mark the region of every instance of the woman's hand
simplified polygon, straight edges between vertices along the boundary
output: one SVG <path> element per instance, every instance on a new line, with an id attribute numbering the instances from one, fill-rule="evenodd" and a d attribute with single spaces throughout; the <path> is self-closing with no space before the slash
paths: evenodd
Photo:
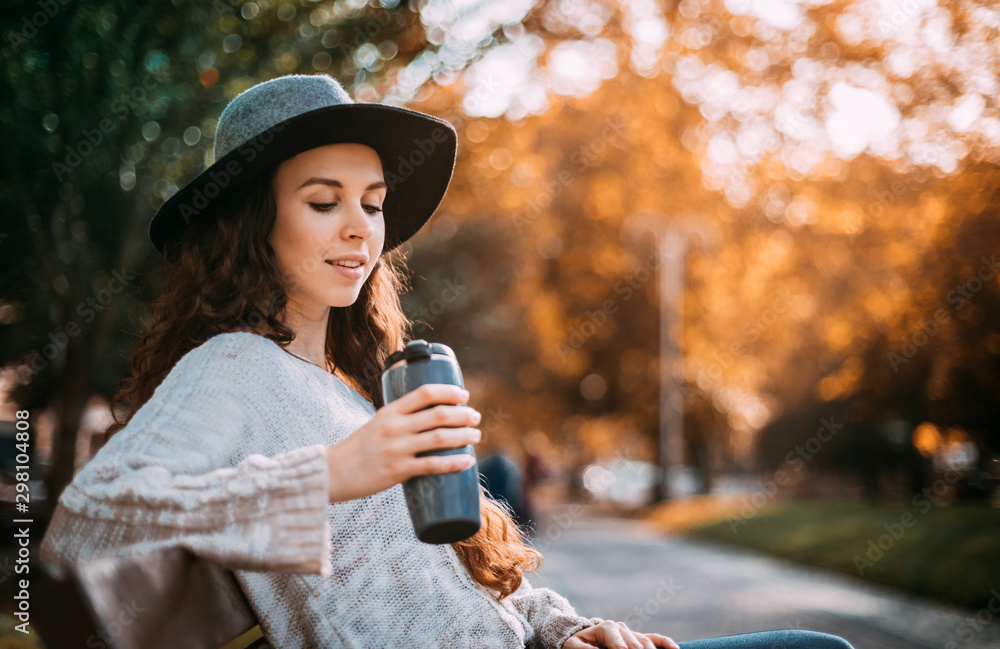
<path id="1" fill-rule="evenodd" d="M 669 637 L 654 633 L 644 634 L 630 630 L 624 622 L 616 622 L 609 620 L 604 620 L 600 624 L 588 627 L 573 635 L 563 643 L 563 649 L 593 649 L 598 646 L 607 649 L 652 649 L 656 648 L 679 649 L 678 645 Z"/>
<path id="2" fill-rule="evenodd" d="M 482 433 L 474 427 L 482 416 L 471 407 L 454 405 L 467 401 L 468 392 L 456 386 L 444 384 L 425 384 L 377 410 L 372 419 L 344 440 L 327 448 L 329 470 L 329 502 L 339 502 L 371 495 L 418 475 L 448 473 L 468 468 L 476 460 L 468 454 L 416 457 L 417 453 L 433 449 L 454 448 L 477 443 Z"/>

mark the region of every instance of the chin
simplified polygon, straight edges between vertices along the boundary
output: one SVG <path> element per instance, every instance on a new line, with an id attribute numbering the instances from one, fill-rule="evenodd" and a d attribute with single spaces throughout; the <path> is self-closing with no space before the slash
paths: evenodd
<path id="1" fill-rule="evenodd" d="M 356 302 L 359 296 L 359 292 L 346 295 L 343 294 L 331 296 L 326 300 L 331 307 L 340 308 L 351 306 Z"/>

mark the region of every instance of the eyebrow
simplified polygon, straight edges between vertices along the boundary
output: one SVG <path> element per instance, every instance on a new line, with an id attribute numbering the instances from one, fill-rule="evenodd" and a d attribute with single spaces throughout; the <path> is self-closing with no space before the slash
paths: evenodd
<path id="1" fill-rule="evenodd" d="M 343 185 L 340 181 L 333 179 L 318 177 L 312 177 L 306 181 L 295 190 L 298 191 L 307 186 L 313 184 L 321 184 L 343 189 Z M 383 181 L 377 181 L 368 185 L 365 189 L 365 191 L 369 191 L 381 188 L 387 188 L 387 184 Z"/>

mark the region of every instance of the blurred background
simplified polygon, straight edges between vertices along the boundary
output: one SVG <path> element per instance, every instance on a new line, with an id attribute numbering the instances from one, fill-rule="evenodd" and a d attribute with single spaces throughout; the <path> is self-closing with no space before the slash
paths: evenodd
<path id="1" fill-rule="evenodd" d="M 616 528 L 691 550 L 737 546 L 811 565 L 855 583 L 887 585 L 891 596 L 950 606 L 933 641 L 854 640 L 857 646 L 987 646 L 1000 605 L 1000 168 L 1000 8 L 992 0 L 660 0 L 194 1 L 35 0 L 5 3 L 0 84 L 0 383 L 4 526 L 14 508 L 15 409 L 31 411 L 32 500 L 45 510 L 103 442 L 110 397 L 119 387 L 159 281 L 161 260 L 147 238 L 148 221 L 164 200 L 211 162 L 216 120 L 230 98 L 262 80 L 289 73 L 328 73 L 343 83 L 357 100 L 406 106 L 448 119 L 459 132 L 458 162 L 451 188 L 435 218 L 405 248 L 413 275 L 403 307 L 415 321 L 413 335 L 455 348 L 482 421 L 481 467 L 553 565 L 552 584 L 572 543 L 612 543 L 623 534 L 587 537 Z M 580 606 L 589 614 L 609 616 L 610 594 Z M 683 621 L 663 606 L 661 632 Z M 726 628 L 716 612 L 699 634 Z M 636 570 L 658 570 L 653 558 Z"/>

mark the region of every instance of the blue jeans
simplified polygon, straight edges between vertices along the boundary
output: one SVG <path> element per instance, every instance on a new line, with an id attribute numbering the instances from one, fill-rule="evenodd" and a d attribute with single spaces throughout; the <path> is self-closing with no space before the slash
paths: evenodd
<path id="1" fill-rule="evenodd" d="M 820 632 L 796 629 L 783 629 L 691 640 L 678 643 L 681 649 L 853 649 L 852 645 L 839 636 Z"/>

